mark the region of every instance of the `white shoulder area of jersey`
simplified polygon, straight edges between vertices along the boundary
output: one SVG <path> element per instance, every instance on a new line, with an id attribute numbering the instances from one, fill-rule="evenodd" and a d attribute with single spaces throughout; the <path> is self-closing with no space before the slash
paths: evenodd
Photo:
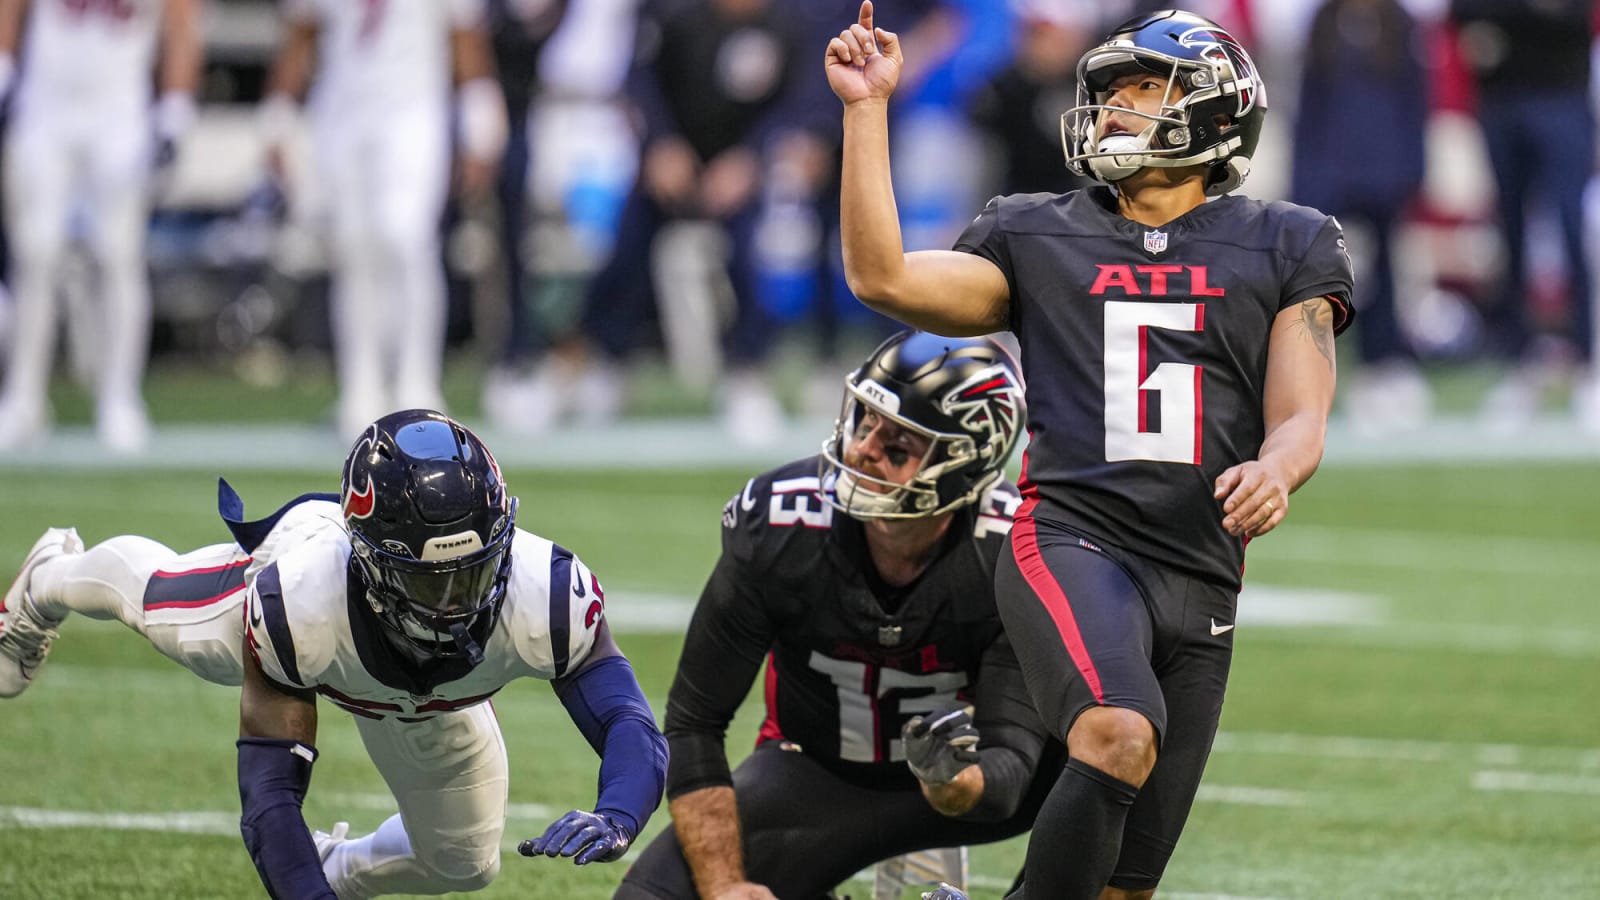
<path id="1" fill-rule="evenodd" d="M 342 528 L 323 528 L 297 532 L 302 539 L 280 549 L 271 565 L 257 572 L 251 583 L 246 623 L 250 639 L 255 643 L 263 670 L 270 676 L 287 684 L 316 685 L 336 656 L 340 635 L 348 633 L 347 577 L 350 543 Z"/>
<path id="2" fill-rule="evenodd" d="M 542 537 L 518 528 L 512 547 L 513 560 L 501 622 L 528 674 L 546 680 L 557 678 L 576 668 L 589 655 L 604 614 L 604 592 L 597 577 L 573 553 Z"/>
<path id="3" fill-rule="evenodd" d="M 981 538 L 993 534 L 1007 534 L 1011 529 L 1015 515 L 1022 502 L 1022 497 L 1015 487 L 1004 482 L 998 482 L 978 501 L 974 525 L 974 537 Z"/>
<path id="4" fill-rule="evenodd" d="M 284 553 L 304 543 L 313 536 L 325 532 L 335 533 L 348 542 L 347 527 L 337 502 L 315 500 L 299 503 L 289 509 L 252 553 L 252 559 L 245 576 L 249 579 Z"/>

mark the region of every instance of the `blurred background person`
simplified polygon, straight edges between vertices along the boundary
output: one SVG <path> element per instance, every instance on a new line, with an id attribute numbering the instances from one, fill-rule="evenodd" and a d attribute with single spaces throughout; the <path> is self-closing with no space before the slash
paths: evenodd
<path id="1" fill-rule="evenodd" d="M 1002 194 L 1068 191 L 1089 183 L 1067 170 L 1060 134 L 1061 115 L 1076 104 L 1076 62 L 1091 40 L 1098 36 L 1096 10 L 1083 0 L 1016 0 L 1015 51 L 1009 63 L 981 85 L 968 103 L 967 112 L 973 123 L 988 138 L 1001 159 L 994 193 Z"/>
<path id="2" fill-rule="evenodd" d="M 482 409 L 501 427 L 514 427 L 514 410 L 499 402 L 501 397 L 514 396 L 513 381 L 531 371 L 538 348 L 526 237 L 529 218 L 529 173 L 532 162 L 529 122 L 531 109 L 542 88 L 540 73 L 544 48 L 562 23 L 570 5 L 568 0 L 487 0 L 489 31 L 495 66 L 506 109 L 507 140 L 495 183 L 494 214 L 505 299 L 504 334 L 484 382 Z"/>
<path id="3" fill-rule="evenodd" d="M 727 417 L 744 421 L 740 434 L 769 435 L 782 425 L 783 412 L 765 379 L 764 366 L 774 340 L 772 318 L 756 299 L 752 254 L 767 148 L 785 132 L 783 115 L 801 65 L 799 35 L 779 5 L 765 0 L 653 0 L 641 11 L 627 93 L 640 134 L 640 171 L 620 218 L 610 258 L 588 286 L 579 325 L 554 348 L 535 380 L 542 405 L 528 410 L 522 429 L 536 434 L 570 411 L 589 424 L 610 421 L 620 413 L 624 400 L 626 367 L 652 316 L 669 328 L 654 282 L 653 252 L 681 276 L 694 274 L 689 255 L 710 257 L 733 300 L 732 324 L 722 331 L 721 351 L 728 370 L 721 380 L 718 399 Z M 687 221 L 711 224 L 726 247 L 707 246 L 706 231 L 673 233 L 691 237 L 663 253 L 655 243 L 668 224 Z M 718 352 L 714 337 L 701 354 Z"/>
<path id="4" fill-rule="evenodd" d="M 1395 231 L 1423 185 L 1425 131 L 1428 119 L 1428 86 L 1423 42 L 1415 19 L 1397 0 L 1324 0 L 1315 11 L 1304 56 L 1293 136 L 1291 200 L 1337 217 L 1344 227 L 1365 270 L 1357 279 L 1356 303 L 1361 312 L 1356 327 L 1360 362 L 1345 405 L 1355 425 L 1372 430 L 1423 425 L 1431 413 L 1431 389 L 1416 367 L 1416 358 L 1396 314 Z"/>
<path id="5" fill-rule="evenodd" d="M 0 1 L 0 95 L 15 84 L 5 154 L 5 207 L 16 318 L 4 388 L 0 393 L 0 450 L 36 443 L 47 434 L 52 416 L 47 393 L 56 342 L 57 298 L 64 261 L 78 229 L 94 269 L 96 433 L 103 446 L 118 452 L 137 451 L 148 441 L 150 426 L 141 388 L 149 347 L 151 305 L 144 250 L 153 178 L 174 163 L 179 139 L 195 117 L 194 95 L 202 58 L 200 0 L 107 0 L 29 3 L 24 0 Z M 160 73 L 151 80 L 159 43 Z M 152 83 L 160 94 L 152 108 Z"/>
<path id="6" fill-rule="evenodd" d="M 308 106 L 317 186 L 323 194 L 332 235 L 332 319 L 338 390 L 337 426 L 341 436 L 353 437 L 370 421 L 398 408 L 443 408 L 441 373 L 447 315 L 439 231 L 450 176 L 451 90 L 454 86 L 459 187 L 469 197 L 489 193 L 506 139 L 506 108 L 494 70 L 482 0 L 389 0 L 370 4 L 341 0 L 286 0 L 282 7 L 286 31 L 274 65 L 261 114 L 270 167 L 282 174 L 298 96 L 311 84 Z"/>
<path id="7" fill-rule="evenodd" d="M 1595 168 L 1595 120 L 1590 91 L 1594 9 L 1593 0 L 1451 0 L 1450 9 L 1462 56 L 1476 79 L 1479 117 L 1498 194 L 1496 210 L 1506 258 L 1499 289 L 1488 313 L 1489 333 L 1499 337 L 1498 349 L 1511 368 L 1503 381 L 1487 396 L 1482 412 L 1489 426 L 1510 431 L 1526 423 L 1537 412 L 1546 389 L 1566 375 L 1575 374 L 1574 411 L 1586 429 L 1600 431 L 1600 401 L 1592 368 L 1594 334 L 1591 271 L 1585 240 L 1583 199 Z M 1541 290 L 1529 267 L 1529 222 L 1554 213 L 1565 275 L 1549 304 L 1536 303 Z M 1560 336 L 1534 339 L 1536 333 Z"/>

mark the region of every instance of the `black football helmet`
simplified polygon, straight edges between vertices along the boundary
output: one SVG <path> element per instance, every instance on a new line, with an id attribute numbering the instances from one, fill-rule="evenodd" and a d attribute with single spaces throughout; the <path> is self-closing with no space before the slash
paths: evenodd
<path id="1" fill-rule="evenodd" d="M 1235 38 L 1208 19 L 1184 11 L 1164 10 L 1132 19 L 1115 28 L 1105 41 L 1084 53 L 1077 67 L 1078 97 L 1076 105 L 1062 116 L 1061 129 L 1067 164 L 1075 173 L 1111 184 L 1145 167 L 1207 166 L 1206 193 L 1215 197 L 1238 188 L 1248 173 L 1267 109 L 1266 88 L 1251 58 Z M 1182 88 L 1182 97 L 1167 97 L 1158 116 L 1119 110 L 1150 120 L 1138 135 L 1100 133 L 1102 115 L 1112 81 L 1138 71 L 1162 76 Z"/>
<path id="2" fill-rule="evenodd" d="M 420 658 L 463 657 L 477 664 L 504 602 L 511 562 L 517 500 L 508 494 L 501 471 L 485 445 L 468 428 L 436 411 L 417 409 L 388 414 L 369 426 L 353 447 L 345 463 L 341 486 L 342 510 L 352 540 L 352 563 L 366 589 L 368 603 L 395 643 Z"/>
<path id="3" fill-rule="evenodd" d="M 873 351 L 862 366 L 845 378 L 845 395 L 833 435 L 824 443 L 820 471 L 825 496 L 834 507 L 854 517 L 866 519 L 915 518 L 943 513 L 975 502 L 999 479 L 1027 419 L 1021 379 L 1008 354 L 989 338 L 948 338 L 906 330 L 891 337 Z M 930 439 L 930 446 L 908 483 L 898 484 L 868 474 L 846 463 L 846 451 L 868 409 Z"/>

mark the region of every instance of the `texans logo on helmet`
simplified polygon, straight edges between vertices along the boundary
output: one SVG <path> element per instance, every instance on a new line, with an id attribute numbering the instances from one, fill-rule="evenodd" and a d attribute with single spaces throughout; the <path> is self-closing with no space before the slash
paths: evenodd
<path id="1" fill-rule="evenodd" d="M 943 403 L 945 413 L 957 418 L 968 431 L 987 433 L 988 439 L 980 442 L 979 453 L 992 453 L 1009 446 L 1017 430 L 1019 421 L 1018 386 L 1004 367 L 996 365 L 979 371 L 945 396 Z"/>
<path id="2" fill-rule="evenodd" d="M 365 488 L 359 492 L 356 488 L 353 469 L 357 459 L 361 458 L 363 445 L 370 450 L 376 440 L 376 427 L 371 427 L 350 455 L 345 480 L 346 487 L 341 507 L 343 516 L 347 519 L 363 519 L 371 516 L 375 505 L 375 492 L 370 473 L 367 477 Z"/>
<path id="3" fill-rule="evenodd" d="M 1235 38 L 1223 30 L 1206 27 L 1198 27 L 1184 32 L 1179 38 L 1180 44 L 1185 47 L 1200 48 L 1202 56 L 1213 61 L 1227 64 L 1232 74 L 1233 84 L 1237 91 L 1239 103 L 1238 114 L 1243 115 L 1257 106 L 1258 96 L 1264 102 L 1264 86 L 1257 75 L 1253 62 L 1248 54 Z M 1227 87 L 1226 81 L 1223 86 L 1225 92 Z"/>

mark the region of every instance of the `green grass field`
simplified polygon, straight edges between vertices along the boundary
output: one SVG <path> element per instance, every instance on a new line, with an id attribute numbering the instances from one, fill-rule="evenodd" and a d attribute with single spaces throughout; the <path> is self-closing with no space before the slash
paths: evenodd
<path id="1" fill-rule="evenodd" d="M 1202 794 L 1164 883 L 1163 898 L 1425 898 L 1600 897 L 1600 602 L 1599 465 L 1555 464 L 1329 466 L 1296 498 L 1288 525 L 1251 546 L 1230 697 Z M 235 692 L 203 684 L 118 627 L 72 619 L 39 683 L 24 697 L 0 704 L 0 881 L 2 898 L 243 898 L 262 893 L 235 829 Z M 511 472 L 507 475 L 522 500 L 521 524 L 575 549 L 607 583 L 613 622 L 659 714 L 676 660 L 680 637 L 668 628 L 642 629 L 628 619 L 692 597 L 716 556 L 719 506 L 753 472 Z M 182 549 L 227 538 L 213 511 L 215 472 L 14 470 L 0 470 L 0 584 L 45 525 L 75 524 L 90 543 L 123 531 L 142 532 Z M 521 682 L 496 697 L 514 772 L 507 848 L 565 809 L 591 803 L 596 761 L 545 686 Z M 387 798 L 346 717 L 324 706 L 319 762 L 305 813 L 314 828 L 347 818 L 359 834 L 388 816 Z M 585 867 L 509 855 L 499 881 L 477 897 L 606 898 L 625 864 Z M 974 897 L 997 899 L 1021 862 L 1023 844 L 1015 841 L 973 851 Z M 321 484 L 304 474 L 257 472 L 231 479 L 254 511 Z M 750 704 L 729 739 L 736 754 L 749 746 L 757 719 Z M 866 884 L 844 888 L 861 899 Z"/>

